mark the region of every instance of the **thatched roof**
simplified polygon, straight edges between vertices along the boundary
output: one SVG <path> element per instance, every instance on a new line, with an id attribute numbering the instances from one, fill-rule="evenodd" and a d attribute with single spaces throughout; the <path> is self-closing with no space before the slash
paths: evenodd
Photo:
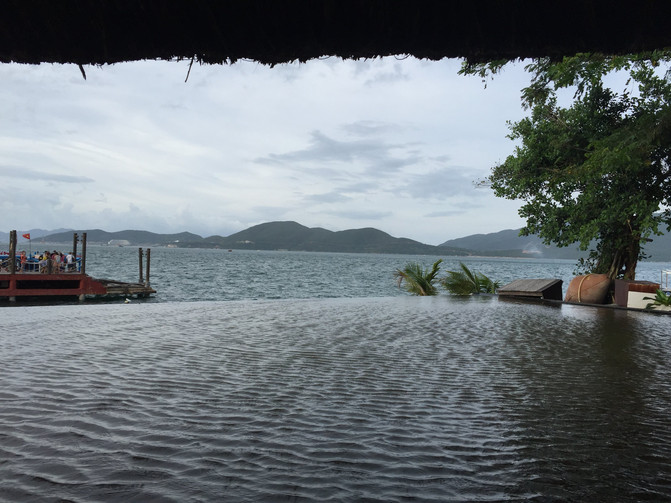
<path id="1" fill-rule="evenodd" d="M 233 62 L 239 59 L 249 59 L 268 64 L 307 60 L 320 57 L 367 58 L 390 55 L 408 55 L 435 60 L 447 57 L 467 57 L 473 60 L 565 55 L 580 52 L 628 53 L 671 46 L 671 30 L 668 25 L 671 2 L 650 0 L 633 2 L 581 0 L 563 1 L 531 0 L 110 0 L 4 0 L 1 7 L 0 26 L 0 62 L 106 64 L 136 60 L 185 58 L 207 63 Z"/>

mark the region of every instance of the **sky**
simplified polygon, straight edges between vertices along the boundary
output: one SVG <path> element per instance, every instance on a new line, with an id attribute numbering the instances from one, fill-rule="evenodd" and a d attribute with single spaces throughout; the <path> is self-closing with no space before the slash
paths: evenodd
<path id="1" fill-rule="evenodd" d="M 523 227 L 524 222 L 517 214 L 520 202 L 496 198 L 490 189 L 476 184 L 490 173 L 491 168 L 513 153 L 514 143 L 507 138 L 507 121 L 523 118 L 519 91 L 530 81 L 521 64 L 511 65 L 485 85 L 480 78 L 457 75 L 461 62 L 450 58 L 434 62 L 407 58 L 391 57 L 357 61 L 330 58 L 270 67 L 246 60 L 230 65 L 193 65 L 189 73 L 189 61 L 144 61 L 85 68 L 86 81 L 76 65 L 0 65 L 0 227 L 1 231 L 58 228 L 118 230 L 136 229 L 162 233 L 192 232 L 203 236 L 228 235 L 265 222 L 289 220 L 334 231 L 373 227 L 393 235 L 436 245 L 457 237 Z"/>

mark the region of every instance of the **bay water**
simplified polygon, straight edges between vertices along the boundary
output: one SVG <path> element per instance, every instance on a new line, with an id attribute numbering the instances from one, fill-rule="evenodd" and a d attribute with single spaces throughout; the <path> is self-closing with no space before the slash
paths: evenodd
<path id="1" fill-rule="evenodd" d="M 150 281 L 158 291 L 152 302 L 165 302 L 278 299 L 302 299 L 356 297 L 389 297 L 406 295 L 403 289 L 399 289 L 394 279 L 393 272 L 413 261 L 428 269 L 437 259 L 442 259 L 441 271 L 458 270 L 460 261 L 473 270 L 485 274 L 502 285 L 520 278 L 552 278 L 563 279 L 564 293 L 571 279 L 575 275 L 576 261 L 537 258 L 531 259 L 378 254 L 366 254 L 236 250 L 153 248 L 151 252 Z M 89 247 L 87 259 L 87 272 L 94 277 L 136 282 L 139 277 L 139 261 L 137 247 Z M 671 268 L 671 264 L 652 262 L 640 262 L 637 271 L 637 279 L 659 282 L 662 270 Z"/>
<path id="2" fill-rule="evenodd" d="M 152 248 L 151 283 L 159 293 L 148 300 L 7 306 L 0 308 L 0 501 L 178 501 L 671 501 L 671 316 L 580 306 L 556 306 L 501 300 L 491 296 L 419 298 L 407 295 L 394 281 L 393 271 L 412 261 L 428 267 L 440 257 Z M 573 261 L 444 257 L 443 270 L 456 269 L 460 261 L 502 283 L 521 278 L 561 278 L 566 288 L 574 269 Z M 138 280 L 137 248 L 88 247 L 87 272 L 95 277 L 132 281 Z M 638 278 L 658 281 L 665 265 L 646 262 L 640 265 Z"/>

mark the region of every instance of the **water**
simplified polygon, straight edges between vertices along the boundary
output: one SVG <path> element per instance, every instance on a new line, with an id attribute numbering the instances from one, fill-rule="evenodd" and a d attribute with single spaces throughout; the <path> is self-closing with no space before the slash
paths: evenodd
<path id="1" fill-rule="evenodd" d="M 398 290 L 392 279 L 393 270 L 414 259 L 430 266 L 432 257 L 152 249 L 152 283 L 160 293 L 150 302 L 17 307 L 0 309 L 0 501 L 178 501 L 671 501 L 671 317 L 574 306 L 552 307 L 487 298 L 411 297 Z M 573 263 L 469 259 L 468 265 L 503 282 L 520 277 L 561 277 L 572 274 Z M 93 276 L 132 280 L 137 278 L 137 250 L 90 248 L 88 270 Z"/>
<path id="2" fill-rule="evenodd" d="M 160 293 L 152 300 L 160 302 L 278 299 L 302 299 L 356 297 L 382 297 L 406 295 L 395 283 L 392 272 L 412 261 L 429 268 L 437 259 L 442 258 L 441 271 L 460 270 L 458 262 L 463 262 L 471 269 L 485 274 L 503 285 L 519 278 L 563 278 L 565 291 L 574 274 L 575 261 L 551 259 L 527 259 L 361 254 L 259 251 L 153 248 L 151 252 L 150 282 Z M 99 247 L 88 247 L 87 272 L 95 277 L 137 282 L 140 273 L 137 248 Z M 660 282 L 660 270 L 670 266 L 654 262 L 641 262 L 638 268 L 637 279 Z"/>

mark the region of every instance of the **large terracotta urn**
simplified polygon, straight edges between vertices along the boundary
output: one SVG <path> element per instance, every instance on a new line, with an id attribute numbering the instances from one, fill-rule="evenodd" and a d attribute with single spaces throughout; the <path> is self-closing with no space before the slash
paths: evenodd
<path id="1" fill-rule="evenodd" d="M 564 302 L 596 304 L 604 304 L 606 300 L 611 284 L 611 281 L 606 274 L 587 274 L 573 278 L 568 287 Z"/>

